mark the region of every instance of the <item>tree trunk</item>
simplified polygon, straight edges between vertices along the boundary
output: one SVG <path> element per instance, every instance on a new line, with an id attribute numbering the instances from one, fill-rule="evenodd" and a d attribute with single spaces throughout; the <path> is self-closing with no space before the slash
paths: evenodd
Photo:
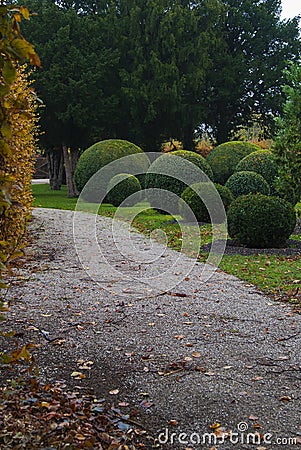
<path id="1" fill-rule="evenodd" d="M 48 154 L 48 165 L 50 184 L 50 188 L 53 190 L 60 190 L 62 184 L 64 172 L 64 165 L 62 152 L 61 148 L 57 147 L 54 147 Z"/>
<path id="2" fill-rule="evenodd" d="M 74 180 L 74 173 L 77 161 L 78 161 L 79 155 L 79 151 L 78 149 L 74 150 L 69 149 L 64 143 L 62 146 L 63 152 L 63 156 L 65 165 L 66 177 L 66 181 L 68 192 L 68 197 L 76 197 L 78 196 L 78 192 L 75 185 Z"/>
<path id="3" fill-rule="evenodd" d="M 183 131 L 183 149 L 185 150 L 189 150 L 193 151 L 195 148 L 194 136 L 194 132 L 193 128 L 189 127 L 186 127 Z"/>

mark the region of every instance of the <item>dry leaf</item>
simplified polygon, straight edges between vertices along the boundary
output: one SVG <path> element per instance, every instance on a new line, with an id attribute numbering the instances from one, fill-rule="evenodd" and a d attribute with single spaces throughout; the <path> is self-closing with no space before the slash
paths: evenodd
<path id="1" fill-rule="evenodd" d="M 170 420 L 169 420 L 168 424 L 172 426 L 177 426 L 178 425 L 178 421 L 174 419 Z"/>
<path id="2" fill-rule="evenodd" d="M 213 424 L 209 425 L 209 428 L 215 430 L 221 427 L 221 424 L 217 422 L 216 422 Z"/>
<path id="3" fill-rule="evenodd" d="M 255 421 L 258 420 L 258 417 L 254 416 L 255 415 L 250 415 L 248 418 L 251 420 Z"/>
<path id="4" fill-rule="evenodd" d="M 86 378 L 86 375 L 80 372 L 75 371 L 71 373 L 71 377 L 74 377 L 76 379 L 82 379 Z"/>
<path id="5" fill-rule="evenodd" d="M 287 402 L 292 401 L 292 398 L 289 396 L 282 396 L 278 399 L 281 401 Z"/>
<path id="6" fill-rule="evenodd" d="M 113 395 L 117 395 L 119 393 L 119 389 L 114 389 L 108 392 L 110 393 L 108 394 Z"/>
<path id="7" fill-rule="evenodd" d="M 201 354 L 199 352 L 195 351 L 192 353 L 192 357 L 196 358 L 200 358 L 201 356 Z"/>

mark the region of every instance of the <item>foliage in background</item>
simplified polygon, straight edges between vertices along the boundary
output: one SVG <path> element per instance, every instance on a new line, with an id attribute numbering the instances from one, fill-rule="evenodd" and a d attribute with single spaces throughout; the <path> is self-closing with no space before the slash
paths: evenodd
<path id="1" fill-rule="evenodd" d="M 180 141 L 176 139 L 170 138 L 169 140 L 162 143 L 161 145 L 161 149 L 162 153 L 167 153 L 173 151 L 179 150 L 183 150 L 183 143 Z"/>
<path id="2" fill-rule="evenodd" d="M 272 152 L 268 150 L 259 150 L 248 155 L 241 160 L 236 167 L 235 172 L 244 171 L 252 171 L 257 173 L 263 176 L 263 178 L 267 181 L 271 188 L 274 186 L 275 180 L 278 174 L 278 167 L 275 161 L 275 158 Z"/>
<path id="3" fill-rule="evenodd" d="M 224 184 L 227 180 L 234 172 L 237 165 L 240 161 L 242 159 L 249 154 L 260 149 L 254 144 L 248 142 L 236 141 L 232 141 L 230 142 L 226 142 L 217 146 L 211 151 L 206 160 L 210 165 L 212 169 L 214 175 L 214 179 L 216 183 Z"/>
<path id="4" fill-rule="evenodd" d="M 299 63 L 291 64 L 290 69 L 286 71 L 287 83 L 289 83 L 282 87 L 286 97 L 286 101 L 284 105 L 284 114 L 282 118 L 278 118 L 276 122 L 278 129 L 278 135 L 274 146 L 274 150 L 279 167 L 279 178 L 277 184 L 277 189 L 283 197 L 294 205 L 300 201 L 301 191 L 301 60 Z"/>
<path id="5" fill-rule="evenodd" d="M 208 75 L 207 86 L 203 101 L 208 107 L 207 122 L 210 126 L 216 139 L 219 144 L 229 140 L 231 131 L 238 126 L 249 126 L 255 114 L 259 116 L 263 125 L 267 127 L 269 134 L 273 134 L 274 128 L 274 117 L 282 113 L 283 95 L 281 91 L 281 84 L 284 80 L 283 70 L 288 67 L 288 60 L 297 61 L 300 57 L 301 47 L 299 21 L 298 17 L 286 21 L 281 19 L 281 0 L 223 0 L 222 2 L 226 9 L 226 17 L 218 24 L 220 33 L 223 37 L 220 47 L 212 52 L 213 68 Z"/>
<path id="6" fill-rule="evenodd" d="M 36 45 L 43 62 L 43 69 L 36 76 L 38 94 L 46 105 L 41 122 L 44 132 L 43 143 L 47 148 L 64 144 L 72 149 L 76 146 L 85 149 L 97 141 L 110 138 L 126 139 L 149 151 L 159 151 L 161 142 L 173 136 L 183 142 L 183 149 L 194 150 L 194 132 L 203 124 L 206 131 L 211 130 L 218 143 L 227 142 L 231 131 L 239 125 L 248 126 L 256 114 L 270 131 L 273 115 L 281 114 L 283 101 L 280 85 L 284 80 L 282 70 L 288 66 L 287 61 L 299 59 L 301 47 L 299 36 L 298 19 L 282 21 L 280 17 L 280 0 L 267 1 L 255 0 L 208 0 L 201 2 L 193 2 L 170 0 L 125 0 L 108 2 L 85 0 L 81 1 L 27 0 L 26 4 L 38 13 L 34 23 L 26 23 L 26 34 Z"/>

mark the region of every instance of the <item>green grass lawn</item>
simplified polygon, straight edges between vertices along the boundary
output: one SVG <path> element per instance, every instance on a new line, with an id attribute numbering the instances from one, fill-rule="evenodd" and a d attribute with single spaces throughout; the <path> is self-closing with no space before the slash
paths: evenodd
<path id="1" fill-rule="evenodd" d="M 268 294 L 272 294 L 278 297 L 284 296 L 285 300 L 301 308 L 301 299 L 297 298 L 298 288 L 301 283 L 301 258 L 259 254 L 259 255 L 244 256 L 238 255 L 224 256 L 220 264 L 222 270 L 258 287 Z M 149 235 L 162 242 L 162 235 L 156 230 L 161 230 L 165 232 L 168 245 L 176 250 L 181 251 L 184 234 L 189 237 L 192 247 L 195 239 L 199 239 L 198 232 L 193 226 L 180 226 L 171 215 L 164 215 L 148 207 L 147 202 L 141 205 L 145 209 L 136 215 L 133 221 L 133 226 L 143 233 Z M 64 185 L 61 191 L 51 191 L 49 185 L 33 185 L 34 207 L 52 208 L 74 210 L 78 199 L 67 198 L 67 191 Z M 211 225 L 204 225 L 200 227 L 200 232 L 202 245 L 212 241 Z M 100 206 L 98 214 L 111 217 L 115 214 L 116 208 L 111 205 L 106 204 Z M 139 206 L 132 208 L 123 208 L 121 219 L 126 220 L 134 212 L 139 210 Z M 199 261 L 205 261 L 208 254 L 200 252 Z M 298 215 L 301 215 L 301 202 L 296 207 Z M 300 236 L 293 236 L 294 239 L 300 239 Z M 189 256 L 189 244 L 186 252 Z"/>

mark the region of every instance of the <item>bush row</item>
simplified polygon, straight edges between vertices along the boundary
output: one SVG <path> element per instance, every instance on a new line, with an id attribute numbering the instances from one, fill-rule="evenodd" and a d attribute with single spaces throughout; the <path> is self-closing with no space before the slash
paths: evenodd
<path id="1" fill-rule="evenodd" d="M 77 166 L 75 179 L 79 190 L 82 189 L 87 180 L 101 168 L 116 159 L 120 163 L 101 178 L 106 195 L 105 200 L 116 206 L 130 206 L 140 200 L 141 196 L 133 195 L 141 190 L 141 184 L 152 207 L 160 211 L 172 214 L 180 214 L 186 221 L 210 222 L 219 223 L 224 221 L 227 213 L 229 225 L 229 235 L 239 243 L 247 246 L 265 247 L 282 245 L 294 229 L 296 218 L 293 207 L 279 198 L 269 195 L 275 193 L 273 185 L 277 174 L 277 168 L 271 152 L 258 149 L 256 145 L 243 142 L 232 142 L 220 145 L 211 152 L 207 159 L 196 153 L 190 151 L 178 150 L 160 155 L 151 165 L 148 159 L 135 159 L 143 154 L 142 150 L 127 141 L 117 140 L 107 140 L 96 144 L 83 153 Z M 134 154 L 130 165 L 124 166 L 124 161 L 118 159 L 124 156 Z M 92 185 L 93 189 L 100 190 L 99 179 L 96 184 Z M 125 166 L 127 170 L 121 173 Z M 219 180 L 222 184 L 213 181 Z"/>

